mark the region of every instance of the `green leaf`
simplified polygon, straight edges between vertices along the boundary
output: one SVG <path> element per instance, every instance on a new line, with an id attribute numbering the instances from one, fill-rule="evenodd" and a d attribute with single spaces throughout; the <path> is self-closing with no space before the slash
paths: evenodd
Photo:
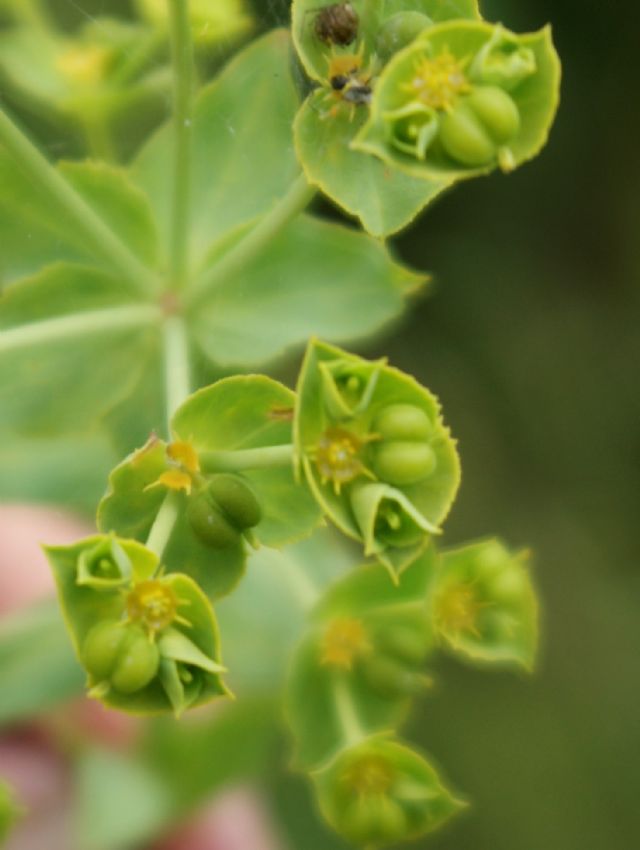
<path id="1" fill-rule="evenodd" d="M 190 246 L 191 264 L 195 268 L 202 263 L 214 243 L 232 230 L 266 212 L 286 191 L 298 173 L 291 137 L 291 128 L 298 100 L 289 70 L 289 41 L 286 31 L 278 30 L 256 41 L 234 58 L 217 78 L 201 92 L 197 99 L 193 121 L 192 177 L 190 195 Z M 148 194 L 159 222 L 162 244 L 169 244 L 171 228 L 173 130 L 169 125 L 154 136 L 133 165 L 133 177 Z"/>
<path id="2" fill-rule="evenodd" d="M 477 0 L 384 0 L 384 19 L 401 12 L 414 11 L 420 12 L 426 15 L 434 22 L 461 19 L 481 19 Z"/>
<path id="3" fill-rule="evenodd" d="M 536 595 L 526 564 L 528 552 L 512 553 L 498 540 L 494 539 L 468 545 L 458 549 L 442 553 L 441 564 L 432 592 L 431 606 L 435 629 L 442 642 L 456 654 L 476 663 L 507 666 L 516 665 L 531 671 L 535 661 L 538 639 L 538 608 Z"/>
<path id="4" fill-rule="evenodd" d="M 465 805 L 446 789 L 435 770 L 424 757 L 394 740 L 378 736 L 368 738 L 350 746 L 338 754 L 332 762 L 313 776 L 322 815 L 341 835 L 361 847 L 379 848 L 405 840 L 416 839 L 439 828 Z"/>
<path id="5" fill-rule="evenodd" d="M 4 431 L 0 433 L 0 466 L 2 470 L 0 481 L 0 500 L 55 504 L 59 506 L 63 505 L 82 512 L 92 512 L 104 491 L 104 483 L 109 471 L 117 460 L 110 440 L 102 429 L 87 434 L 46 438 L 24 438 L 11 432 Z"/>
<path id="6" fill-rule="evenodd" d="M 145 446 L 134 452 L 115 468 L 109 478 L 109 490 L 98 506 L 97 518 L 98 528 L 104 532 L 111 532 L 143 542 L 147 539 L 167 492 L 163 486 L 153 486 L 168 467 L 166 444 L 153 436 Z M 221 550 L 206 546 L 196 537 L 186 517 L 186 495 L 174 494 L 179 503 L 179 513 L 163 555 L 163 563 L 167 570 L 187 573 L 197 581 L 211 598 L 223 596 L 235 586 L 243 574 L 246 556 L 242 544 Z"/>
<path id="7" fill-rule="evenodd" d="M 223 366 L 252 366 L 272 359 L 317 333 L 337 341 L 366 336 L 399 314 L 403 308 L 406 292 L 419 286 L 425 279 L 394 262 L 385 247 L 374 240 L 346 228 L 303 215 L 292 222 L 273 239 L 264 251 L 244 268 L 237 278 L 223 283 L 198 305 L 188 320 L 204 353 L 214 362 Z"/>
<path id="8" fill-rule="evenodd" d="M 33 717 L 74 696 L 81 693 L 84 679 L 82 671 L 76 660 L 57 604 L 53 601 L 47 601 L 22 611 L 4 617 L 0 627 L 0 691 L 3 695 L 0 704 L 0 727 Z"/>
<path id="9" fill-rule="evenodd" d="M 159 825 L 165 822 L 167 809 L 171 798 L 165 783 L 133 755 L 106 750 L 93 746 L 80 753 L 75 780 L 75 836 L 79 845 L 87 850 L 120 850 L 124 847 L 140 846 L 155 835 Z"/>
<path id="10" fill-rule="evenodd" d="M 0 238 L 2 245 L 0 260 L 0 281 L 8 281 L 34 272 L 46 264 L 63 260 L 71 260 L 96 265 L 96 261 L 73 222 L 56 207 L 44 202 L 37 186 L 17 166 L 0 145 Z M 140 259 L 151 264 L 156 262 L 157 248 L 157 236 L 149 203 L 143 193 L 133 185 L 123 170 L 101 163 L 86 162 L 82 163 L 61 163 L 58 168 L 80 194 Z"/>
<path id="11" fill-rule="evenodd" d="M 229 693 L 220 679 L 220 653 L 217 623 L 208 599 L 192 579 L 182 574 L 173 574 L 158 578 L 158 557 L 136 541 L 121 539 L 116 541 L 131 563 L 132 579 L 124 586 L 98 588 L 78 581 L 83 555 L 111 539 L 103 535 L 96 535 L 69 546 L 46 547 L 45 551 L 53 570 L 60 602 L 77 656 L 88 669 L 88 683 L 92 694 L 109 706 L 135 714 L 161 713 L 172 710 L 179 715 L 183 710 Z M 132 671 L 138 662 L 131 653 L 141 641 L 147 648 L 157 642 L 158 655 L 155 660 L 155 670 L 149 675 L 145 657 L 144 679 L 138 687 L 120 687 L 115 677 L 119 669 Z M 168 628 L 170 637 L 175 629 L 196 646 L 187 659 L 184 649 L 176 651 L 175 642 L 169 640 L 169 655 L 164 655 L 162 642 Z M 175 670 L 180 689 L 179 700 L 165 685 L 162 668 L 168 665 Z M 202 653 L 209 659 L 208 670 L 202 663 Z M 132 646 L 130 635 L 139 643 Z"/>
<path id="12" fill-rule="evenodd" d="M 395 55 L 380 75 L 376 85 L 369 119 L 353 142 L 355 149 L 376 155 L 390 166 L 422 179 L 454 181 L 487 173 L 499 166 L 507 172 L 535 156 L 545 144 L 559 101 L 560 65 L 548 27 L 536 33 L 518 36 L 499 26 L 476 21 L 455 21 L 432 26 L 409 46 Z M 450 92 L 433 88 L 428 67 L 422 77 L 415 71 L 425 62 L 436 63 L 445 60 L 459 63 L 452 72 L 457 81 Z M 518 51 L 530 57 L 530 67 L 524 76 L 513 76 L 515 69 L 509 70 L 509 51 Z M 495 48 L 503 67 L 488 77 L 481 61 L 485 52 Z M 479 111 L 473 98 L 490 92 L 494 110 L 497 90 L 500 100 L 500 111 Z M 494 72 L 499 62 L 494 60 L 490 66 Z M 510 123 L 505 123 L 506 106 Z"/>
<path id="13" fill-rule="evenodd" d="M 331 105 L 323 89 L 311 94 L 299 111 L 294 126 L 296 150 L 308 180 L 347 212 L 359 218 L 364 228 L 373 236 L 380 237 L 391 235 L 411 222 L 420 211 L 447 187 L 446 181 L 418 181 L 396 169 L 391 169 L 376 157 L 351 149 L 350 144 L 368 116 L 364 109 L 357 109 L 354 115 L 344 108 L 330 115 Z"/>
<path id="14" fill-rule="evenodd" d="M 242 700 L 251 695 L 276 695 L 281 692 L 291 656 L 304 628 L 308 611 L 326 586 L 347 572 L 353 565 L 351 554 L 331 528 L 321 528 L 310 537 L 280 551 L 263 547 L 249 556 L 247 575 L 234 593 L 219 602 L 216 609 L 222 633 L 225 639 L 225 659 L 229 668 L 228 682 Z M 258 633 L 262 638 L 256 642 L 247 640 L 248 633 Z"/>
<path id="15" fill-rule="evenodd" d="M 314 611 L 312 627 L 296 652 L 287 686 L 286 699 L 287 713 L 296 741 L 296 765 L 303 770 L 325 763 L 343 746 L 355 729 L 368 733 L 389 730 L 396 727 L 405 716 L 410 697 L 427 686 L 428 682 L 421 671 L 433 641 L 428 621 L 426 591 L 433 573 L 434 555 L 430 553 L 415 563 L 404 573 L 397 587 L 390 582 L 384 568 L 378 565 L 364 568 L 350 574 L 331 589 Z"/>
<path id="16" fill-rule="evenodd" d="M 409 564 L 426 545 L 429 527 L 438 529 L 453 503 L 460 480 L 459 458 L 449 431 L 443 424 L 437 399 L 413 379 L 381 361 L 374 364 L 322 342 L 311 340 L 300 374 L 294 432 L 297 455 L 313 493 L 325 512 L 345 534 L 364 543 L 367 551 L 382 559 L 394 575 Z M 407 448 L 407 442 L 398 443 L 379 432 L 378 417 L 396 407 L 408 408 L 424 419 L 429 432 L 408 445 L 410 452 L 428 455 L 429 465 L 422 470 L 417 478 L 389 478 L 401 468 L 399 461 L 381 464 L 381 452 L 390 448 Z M 362 387 L 364 366 L 378 371 L 374 389 L 367 393 L 366 406 L 357 405 L 351 418 L 336 416 L 334 393 L 327 385 L 327 368 L 333 368 L 342 393 L 353 393 L 349 386 Z M 371 479 L 382 485 L 393 485 L 392 489 L 365 489 Z"/>
<path id="17" fill-rule="evenodd" d="M 199 454 L 212 453 L 207 471 L 213 471 L 215 464 L 215 453 L 290 445 L 292 441 L 292 428 L 290 419 L 281 417 L 282 412 L 292 412 L 295 402 L 295 395 L 283 385 L 264 376 L 238 376 L 224 379 L 195 393 L 177 410 L 172 419 L 172 429 L 179 438 L 189 442 Z M 255 492 L 263 511 L 263 518 L 253 531 L 258 540 L 268 546 L 281 546 L 309 534 L 317 525 L 320 519 L 320 512 L 304 484 L 294 481 L 293 456 L 291 451 L 291 463 L 280 467 L 248 469 L 243 473 Z"/>
<path id="18" fill-rule="evenodd" d="M 153 326 L 160 316 L 157 308 L 133 301 L 125 284 L 95 269 L 62 263 L 49 267 L 37 275 L 7 287 L 0 302 L 0 425 L 31 434 L 51 434 L 84 431 L 129 393 L 156 333 Z"/>

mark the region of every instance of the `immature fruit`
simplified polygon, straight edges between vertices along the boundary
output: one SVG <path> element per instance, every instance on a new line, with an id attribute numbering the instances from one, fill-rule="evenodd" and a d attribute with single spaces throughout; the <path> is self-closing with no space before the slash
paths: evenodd
<path id="1" fill-rule="evenodd" d="M 415 405 L 397 404 L 384 409 L 377 415 L 372 424 L 372 431 L 383 439 L 372 446 L 372 468 L 379 479 L 395 486 L 402 486 L 415 483 L 425 478 L 433 472 L 437 463 L 435 453 L 426 441 L 433 430 L 432 424 L 426 413 Z"/>
<path id="2" fill-rule="evenodd" d="M 483 86 L 477 88 L 470 94 L 460 101 L 452 111 L 443 115 L 440 125 L 440 140 L 446 153 L 455 160 L 470 167 L 480 167 L 494 161 L 500 148 L 510 142 L 518 133 L 520 126 L 520 116 L 516 105 L 511 97 L 500 88 L 492 86 Z"/>
<path id="3" fill-rule="evenodd" d="M 261 507 L 253 491 L 247 483 L 238 476 L 227 473 L 220 473 L 212 477 L 206 486 L 191 497 L 187 509 L 187 516 L 192 528 L 201 541 L 207 545 L 216 548 L 226 548 L 237 544 L 240 540 L 243 532 L 259 523 L 262 517 Z"/>
<path id="4" fill-rule="evenodd" d="M 123 694 L 131 694 L 145 687 L 157 674 L 159 663 L 159 652 L 157 646 L 140 627 L 116 621 L 105 621 L 93 627 L 86 638 L 82 653 L 84 666 L 97 683 L 108 682 L 113 689 Z"/>

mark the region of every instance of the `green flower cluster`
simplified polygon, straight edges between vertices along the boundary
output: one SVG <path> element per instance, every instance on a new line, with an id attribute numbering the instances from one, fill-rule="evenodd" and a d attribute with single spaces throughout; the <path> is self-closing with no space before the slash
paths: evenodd
<path id="1" fill-rule="evenodd" d="M 298 403 L 294 430 L 297 457 L 311 489 L 326 514 L 347 534 L 363 543 L 366 555 L 374 556 L 387 566 L 394 577 L 416 559 L 426 547 L 450 509 L 460 481 L 459 461 L 453 440 L 442 422 L 439 405 L 436 398 L 410 378 L 381 361 L 371 363 L 321 342 L 312 342 L 309 346 L 298 384 Z"/>

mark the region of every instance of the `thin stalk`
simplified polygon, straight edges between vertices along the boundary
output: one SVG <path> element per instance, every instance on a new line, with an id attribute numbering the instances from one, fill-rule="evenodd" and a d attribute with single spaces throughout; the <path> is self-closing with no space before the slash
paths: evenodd
<path id="1" fill-rule="evenodd" d="M 84 238 L 93 252 L 105 260 L 144 295 L 157 291 L 158 283 L 153 273 L 147 269 L 94 210 L 59 172 L 50 163 L 4 111 L 0 109 L 0 140 L 22 169 L 26 171 L 43 195 L 69 216 L 73 225 Z"/>
<path id="2" fill-rule="evenodd" d="M 347 678 L 343 675 L 337 675 L 335 678 L 333 692 L 335 706 L 337 715 L 343 734 L 343 740 L 346 746 L 352 746 L 358 743 L 366 737 L 366 733 L 363 729 L 354 704 L 353 699 L 347 688 Z"/>
<path id="3" fill-rule="evenodd" d="M 157 514 L 146 541 L 146 547 L 161 558 L 167 545 L 179 514 L 179 503 L 178 494 L 174 492 L 168 492 Z"/>
<path id="4" fill-rule="evenodd" d="M 188 271 L 188 248 L 191 169 L 192 118 L 194 75 L 193 45 L 189 12 L 189 3 L 184 0 L 169 0 L 172 62 L 174 79 L 174 147 L 173 188 L 170 262 L 172 285 L 176 290 L 185 287 Z"/>
<path id="5" fill-rule="evenodd" d="M 158 323 L 162 316 L 161 309 L 151 305 L 140 305 L 81 312 L 65 316 L 39 321 L 0 331 L 0 353 L 70 338 L 76 338 L 111 331 L 121 331 L 130 328 L 148 326 Z"/>
<path id="6" fill-rule="evenodd" d="M 171 438 L 170 427 L 171 417 L 175 411 L 190 394 L 190 365 L 188 340 L 185 325 L 183 319 L 177 316 L 172 316 L 166 320 L 164 328 L 164 353 L 165 391 L 168 434 Z"/>
<path id="7" fill-rule="evenodd" d="M 286 195 L 267 213 L 263 216 L 255 227 L 251 230 L 216 263 L 199 276 L 185 295 L 185 303 L 192 306 L 219 284 L 234 277 L 256 257 L 281 229 L 285 227 L 292 219 L 306 208 L 317 191 L 309 185 L 304 175 L 301 175 L 291 186 Z"/>
<path id="8" fill-rule="evenodd" d="M 281 445 L 240 450 L 225 450 L 205 452 L 200 455 L 200 461 L 202 470 L 209 473 L 227 471 L 237 471 L 286 466 L 293 465 L 294 449 L 292 444 Z"/>

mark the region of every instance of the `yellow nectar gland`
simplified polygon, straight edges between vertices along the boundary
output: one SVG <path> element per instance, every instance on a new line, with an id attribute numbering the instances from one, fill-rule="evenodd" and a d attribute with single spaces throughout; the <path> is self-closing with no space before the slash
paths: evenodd
<path id="1" fill-rule="evenodd" d="M 385 759 L 377 755 L 366 755 L 351 764 L 345 770 L 342 776 L 342 780 L 349 789 L 359 795 L 365 796 L 372 795 L 382 795 L 388 792 L 394 780 L 394 769 Z"/>
<path id="2" fill-rule="evenodd" d="M 363 439 L 345 429 L 337 427 L 331 427 L 323 433 L 312 453 L 323 484 L 332 481 L 336 494 L 339 494 L 342 486 L 363 474 L 371 475 L 362 463 L 359 456 L 362 449 L 368 439 Z"/>
<path id="3" fill-rule="evenodd" d="M 437 597 L 435 617 L 438 628 L 445 634 L 454 636 L 468 633 L 478 638 L 482 637 L 476 623 L 479 612 L 490 603 L 479 601 L 471 584 L 459 584 L 448 588 Z"/>
<path id="4" fill-rule="evenodd" d="M 55 65 L 62 75 L 72 82 L 83 84 L 93 85 L 99 82 L 104 78 L 109 54 L 108 50 L 97 45 L 83 47 L 77 46 L 70 48 L 58 57 Z"/>
<path id="5" fill-rule="evenodd" d="M 167 627 L 173 622 L 182 620 L 177 613 L 178 601 L 173 591 L 170 587 L 158 580 L 146 580 L 135 585 L 126 598 L 126 610 L 130 621 L 140 622 L 151 632 L 158 632 Z"/>
<path id="6" fill-rule="evenodd" d="M 324 665 L 350 671 L 356 658 L 369 650 L 370 646 L 365 628 L 360 620 L 352 618 L 340 618 L 333 621 L 328 627 L 323 637 L 321 648 L 321 663 Z"/>
<path id="7" fill-rule="evenodd" d="M 185 491 L 187 495 L 191 493 L 192 485 L 192 477 L 187 473 L 177 469 L 172 469 L 163 472 L 157 480 L 147 488 L 161 485 L 171 490 L 180 491 Z"/>
<path id="8" fill-rule="evenodd" d="M 185 441 L 177 440 L 167 445 L 167 455 L 169 459 L 179 464 L 190 473 L 195 474 L 200 471 L 200 466 L 198 454 L 192 445 Z"/>
<path id="9" fill-rule="evenodd" d="M 414 76 L 411 82 L 403 85 L 403 90 L 409 91 L 420 102 L 434 109 L 447 111 L 451 109 L 457 95 L 469 92 L 471 87 L 463 72 L 465 60 L 457 60 L 446 47 L 436 58 L 432 59 L 424 57 L 416 63 Z"/>

